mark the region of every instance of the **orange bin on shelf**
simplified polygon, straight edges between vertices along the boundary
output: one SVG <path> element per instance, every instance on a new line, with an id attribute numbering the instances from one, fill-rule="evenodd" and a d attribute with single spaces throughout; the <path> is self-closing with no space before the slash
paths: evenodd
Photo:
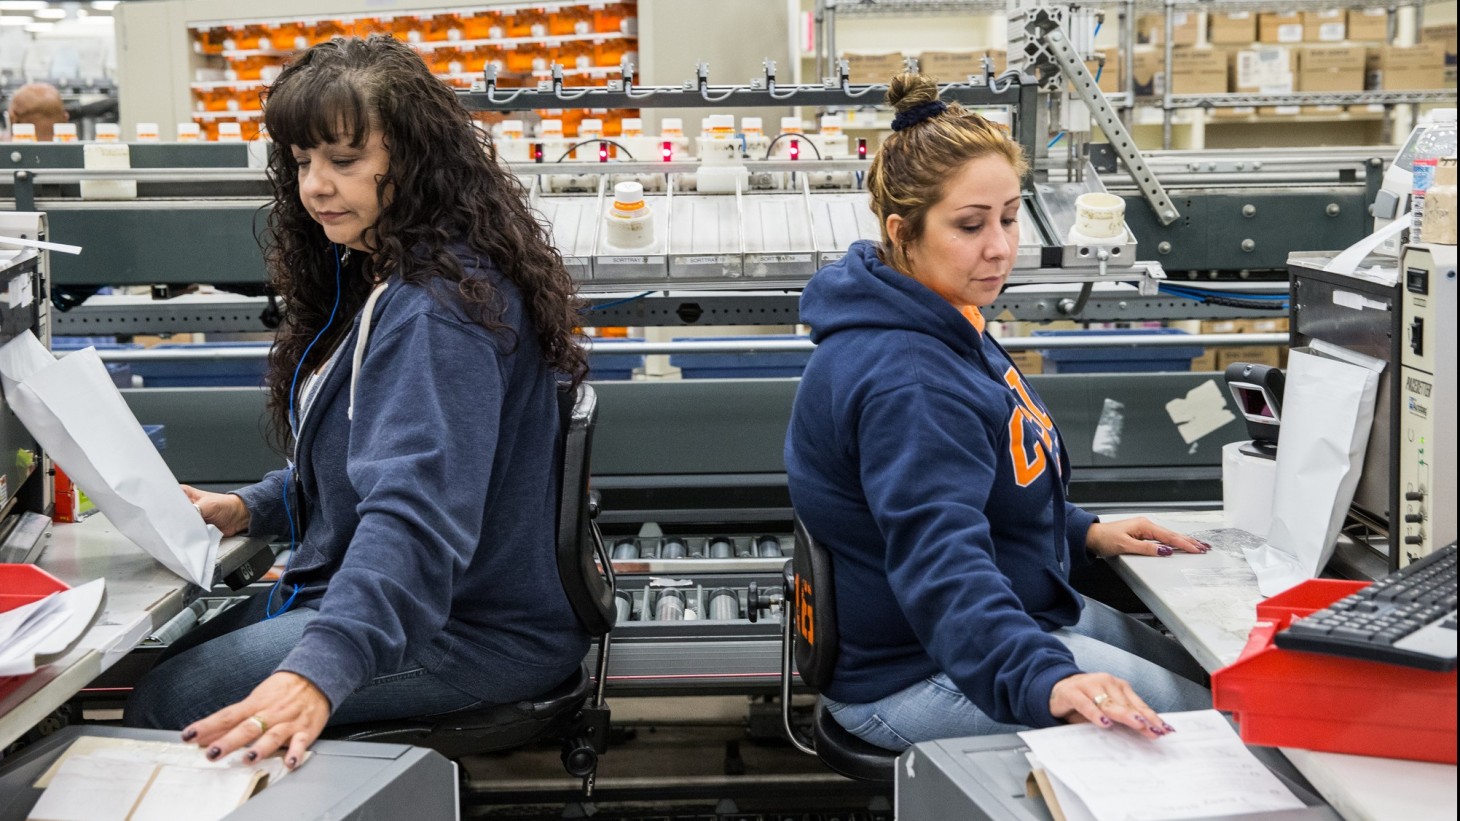
<path id="1" fill-rule="evenodd" d="M 1368 584 L 1315 578 L 1257 604 L 1257 621 L 1238 660 L 1211 675 L 1214 707 L 1234 714 L 1244 743 L 1453 764 L 1457 763 L 1457 674 L 1322 654 L 1280 649 L 1273 644 L 1273 636 L 1295 619 L 1322 609 Z"/>

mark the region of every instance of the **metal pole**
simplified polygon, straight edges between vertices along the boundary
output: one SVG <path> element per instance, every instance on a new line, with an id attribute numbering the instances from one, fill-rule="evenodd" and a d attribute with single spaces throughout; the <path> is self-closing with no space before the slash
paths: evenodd
<path id="1" fill-rule="evenodd" d="M 1123 86 L 1128 101 L 1121 111 L 1121 118 L 1128 131 L 1133 124 L 1135 107 L 1134 50 L 1135 45 L 1136 9 L 1134 0 L 1125 0 L 1122 9 L 1124 23 L 1121 35 L 1121 51 L 1122 69 L 1125 73 Z"/>
<path id="2" fill-rule="evenodd" d="M 1172 147 L 1173 137 L 1173 118 L 1174 112 L 1171 101 L 1174 89 L 1173 54 L 1174 25 L 1173 14 L 1175 0 L 1165 0 L 1164 17 L 1164 43 L 1163 110 L 1162 148 L 1168 150 Z"/>

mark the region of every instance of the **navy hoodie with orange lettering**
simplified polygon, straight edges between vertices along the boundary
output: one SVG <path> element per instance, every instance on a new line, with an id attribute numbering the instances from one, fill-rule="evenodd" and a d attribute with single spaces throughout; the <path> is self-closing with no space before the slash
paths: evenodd
<path id="1" fill-rule="evenodd" d="M 793 504 L 810 533 L 832 552 L 841 649 L 827 697 L 849 704 L 878 701 L 942 670 L 983 711 L 998 721 L 1040 727 L 1057 724 L 1049 710 L 1050 690 L 1058 680 L 1080 673 L 1069 650 L 1049 632 L 1078 621 L 1083 601 L 1067 582 L 1071 566 L 1089 561 L 1084 535 L 1097 518 L 1067 501 L 1068 460 L 1050 414 L 1000 346 L 939 295 L 881 262 L 874 243 L 857 242 L 844 258 L 818 271 L 803 292 L 799 309 L 817 344 L 797 393 L 784 452 Z"/>

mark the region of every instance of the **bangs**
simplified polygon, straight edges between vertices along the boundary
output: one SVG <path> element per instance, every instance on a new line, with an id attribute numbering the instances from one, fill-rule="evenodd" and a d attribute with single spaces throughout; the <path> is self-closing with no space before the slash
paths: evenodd
<path id="1" fill-rule="evenodd" d="M 352 147 L 359 148 L 369 139 L 371 120 L 365 97 L 350 79 L 348 73 L 335 70 L 321 70 L 313 65 L 305 65 L 292 72 L 286 71 L 269 90 L 264 101 L 264 123 L 270 137 L 278 145 L 311 149 L 317 146 L 347 140 Z"/>

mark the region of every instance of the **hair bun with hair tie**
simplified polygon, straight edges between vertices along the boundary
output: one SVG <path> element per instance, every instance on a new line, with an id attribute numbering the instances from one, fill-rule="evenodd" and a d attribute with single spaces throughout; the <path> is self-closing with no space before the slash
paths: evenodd
<path id="1" fill-rule="evenodd" d="M 938 99 L 928 102 L 916 105 L 898 113 L 891 124 L 891 128 L 895 132 L 908 128 L 945 112 L 948 108 L 947 104 Z"/>

